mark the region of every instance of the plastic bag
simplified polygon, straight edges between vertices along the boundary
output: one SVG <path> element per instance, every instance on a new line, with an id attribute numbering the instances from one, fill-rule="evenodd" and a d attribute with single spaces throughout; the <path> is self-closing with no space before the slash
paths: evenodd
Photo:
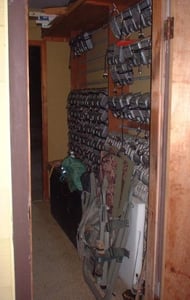
<path id="1" fill-rule="evenodd" d="M 72 156 L 69 156 L 65 158 L 62 163 L 62 168 L 64 175 L 64 177 L 62 178 L 66 179 L 69 187 L 69 190 L 72 192 L 76 190 L 82 191 L 83 187 L 82 186 L 81 180 L 81 176 L 86 170 L 86 166 L 78 159 Z"/>

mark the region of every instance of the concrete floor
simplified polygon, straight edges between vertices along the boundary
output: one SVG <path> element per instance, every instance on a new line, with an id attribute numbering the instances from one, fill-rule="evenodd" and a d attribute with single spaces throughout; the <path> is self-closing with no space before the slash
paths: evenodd
<path id="1" fill-rule="evenodd" d="M 49 205 L 41 201 L 33 201 L 32 205 L 33 247 L 33 280 L 34 300 L 94 300 L 95 298 L 83 278 L 82 269 L 82 263 L 75 248 L 64 232 L 51 215 Z M 113 296 L 111 300 L 123 300 L 122 293 L 126 288 L 118 277 L 115 292 L 115 296 Z"/>
<path id="2" fill-rule="evenodd" d="M 94 298 L 85 282 L 84 282 L 82 274 L 81 260 L 78 256 L 76 249 L 56 222 L 51 216 L 49 212 L 49 206 L 41 201 L 34 201 L 32 206 L 33 232 L 33 270 L 34 292 L 34 300 L 94 300 Z"/>

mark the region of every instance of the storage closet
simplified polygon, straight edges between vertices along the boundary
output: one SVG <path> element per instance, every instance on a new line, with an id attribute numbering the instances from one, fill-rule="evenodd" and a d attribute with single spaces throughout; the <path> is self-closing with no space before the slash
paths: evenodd
<path id="1" fill-rule="evenodd" d="M 190 45 L 189 36 L 189 5 L 188 1 L 153 0 L 152 55 L 151 82 L 151 129 L 149 135 L 150 143 L 149 198 L 148 209 L 147 254 L 148 260 L 145 270 L 145 299 L 190 299 L 189 287 L 190 270 L 189 257 L 190 246 L 188 240 L 190 224 L 188 215 L 189 209 L 189 129 L 189 98 L 190 94 L 189 83 L 189 49 Z M 18 2 L 12 1 L 10 5 L 10 28 L 9 33 L 10 41 L 10 70 L 11 86 L 10 91 L 11 103 L 12 143 L 13 155 L 12 160 L 13 182 L 12 187 L 14 199 L 13 206 L 14 235 L 16 288 L 18 295 L 22 294 L 29 299 L 32 299 L 31 292 L 30 227 L 28 210 L 30 206 L 29 165 L 27 161 L 28 144 L 27 116 L 27 62 L 26 53 L 27 45 L 25 28 L 27 27 L 25 14 L 27 14 L 24 1 Z M 75 5 L 70 8 L 57 10 L 59 15 L 53 27 L 43 32 L 43 43 L 48 45 L 48 40 L 53 41 L 60 38 L 65 41 L 75 37 L 82 32 L 93 32 L 107 23 L 111 5 L 111 1 L 97 0 L 77 0 Z M 150 91 L 141 88 L 133 90 L 136 85 L 142 81 L 138 80 L 128 88 L 121 89 L 115 96 L 115 87 L 109 77 L 107 86 L 104 82 L 101 88 L 108 88 L 109 104 L 113 104 L 112 109 L 108 114 L 109 120 L 109 131 L 120 137 L 124 135 L 139 131 L 138 142 L 149 124 L 141 124 L 140 128 L 134 128 L 135 122 L 129 121 L 116 117 L 113 96 L 120 97 L 121 94 L 136 93 L 141 91 L 142 95 Z M 71 68 L 72 90 L 99 88 L 99 84 L 87 85 L 93 81 L 85 76 L 88 69 L 86 57 L 93 49 L 86 54 L 71 60 Z M 115 0 L 119 13 L 140 2 L 136 1 Z M 138 113 L 128 111 L 119 111 L 133 117 L 139 117 Z M 18 73 L 15 63 L 15 60 L 23 72 Z M 111 32 L 107 46 L 113 44 Z M 145 67 L 142 73 L 147 72 L 151 70 Z M 46 11 L 52 14 L 56 11 L 49 9 Z M 23 44 L 19 42 L 18 36 L 22 37 Z M 18 120 L 25 125 L 18 127 Z M 118 163 L 124 164 L 124 162 L 118 159 Z M 109 144 L 113 147 L 113 139 Z M 138 71 L 134 77 L 139 77 Z M 118 146 L 115 140 L 114 146 Z M 134 214 L 138 214 L 137 208 Z M 91 71 L 90 76 L 94 77 Z M 148 135 L 143 136 L 147 139 Z M 20 277 L 21 272 L 24 276 Z M 20 247 L 22 243 L 22 252 Z"/>
<path id="2" fill-rule="evenodd" d="M 111 299 L 117 277 L 122 280 L 127 291 L 123 291 L 123 299 L 139 297 L 145 294 L 145 265 L 147 242 L 149 178 L 149 129 L 151 113 L 150 76 L 152 57 L 151 29 L 152 21 L 152 3 L 148 0 L 143 0 L 121 9 L 114 4 L 111 10 L 108 24 L 93 31 L 73 34 L 69 42 L 71 53 L 70 60 L 72 87 L 67 100 L 68 124 L 68 152 L 73 154 L 85 164 L 87 172 L 82 195 L 82 205 L 80 199 L 73 199 L 74 195 L 68 199 L 67 185 L 63 188 L 57 185 L 57 189 L 62 192 L 55 191 L 55 178 L 59 172 L 54 170 L 51 181 L 51 205 L 52 213 L 75 245 L 74 237 L 76 234 L 77 248 L 84 261 L 84 276 L 96 299 Z M 100 46 L 93 40 L 104 34 L 106 42 L 101 53 L 96 49 Z M 62 218 L 68 219 L 66 226 L 58 215 L 62 210 L 67 211 L 67 216 L 62 213 Z M 75 234 L 68 233 L 73 220 Z M 69 200 L 71 204 L 76 200 L 79 205 L 72 205 L 73 211 L 69 210 Z M 78 215 L 78 225 L 75 221 L 76 211 L 81 211 Z M 61 202 L 62 197 L 62 206 L 56 207 L 56 201 Z M 97 60 L 101 58 L 101 67 L 98 67 Z M 101 227 L 110 226 L 110 230 Z M 96 245 L 102 243 L 100 247 Z"/>

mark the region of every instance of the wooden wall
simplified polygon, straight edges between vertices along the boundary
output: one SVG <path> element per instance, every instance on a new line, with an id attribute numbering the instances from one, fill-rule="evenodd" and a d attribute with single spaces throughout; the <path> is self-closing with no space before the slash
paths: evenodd
<path id="1" fill-rule="evenodd" d="M 190 9 L 188 0 L 180 1 L 172 0 L 171 14 L 174 18 L 174 37 L 171 41 L 172 50 L 170 60 L 171 69 L 170 70 L 170 99 L 168 149 L 167 170 L 168 175 L 166 205 L 165 242 L 163 268 L 163 290 L 162 299 L 167 300 L 173 299 L 178 300 L 186 300 L 190 299 L 190 243 L 189 239 L 190 235 L 190 219 L 189 215 L 190 211 L 190 157 L 189 153 L 190 139 L 190 79 L 189 75 L 190 65 L 190 46 L 189 31 L 190 27 L 189 22 Z"/>
<path id="2" fill-rule="evenodd" d="M 21 300 L 32 300 L 32 263 L 31 250 L 32 246 L 31 241 L 31 207 L 30 158 L 29 116 L 29 91 L 28 68 L 28 34 L 27 30 L 28 26 L 27 17 L 27 0 L 22 0 L 20 1 L 10 1 L 8 8 L 9 42 L 9 64 L 10 84 L 9 88 L 10 94 L 10 117 L 11 149 L 12 184 L 13 226 L 14 255 L 15 261 L 15 298 Z"/>

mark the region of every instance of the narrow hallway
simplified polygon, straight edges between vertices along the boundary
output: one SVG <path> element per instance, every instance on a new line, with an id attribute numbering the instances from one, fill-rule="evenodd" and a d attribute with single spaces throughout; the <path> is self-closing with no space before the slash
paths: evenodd
<path id="1" fill-rule="evenodd" d="M 48 203 L 41 201 L 33 201 L 32 208 L 33 254 L 33 288 L 34 296 L 33 300 L 96 300 L 83 278 L 82 269 L 82 264 L 76 249 L 65 233 L 59 226 L 51 215 L 49 205 Z M 123 300 L 122 293 L 126 288 L 121 281 L 120 278 L 118 278 L 112 300 Z"/>
<path id="2" fill-rule="evenodd" d="M 93 300 L 94 298 L 85 282 L 84 282 L 82 274 L 81 261 L 74 246 L 60 228 L 49 212 L 49 208 L 48 204 L 41 201 L 34 201 L 32 205 L 33 225 L 33 266 L 34 296 L 34 300 Z"/>

